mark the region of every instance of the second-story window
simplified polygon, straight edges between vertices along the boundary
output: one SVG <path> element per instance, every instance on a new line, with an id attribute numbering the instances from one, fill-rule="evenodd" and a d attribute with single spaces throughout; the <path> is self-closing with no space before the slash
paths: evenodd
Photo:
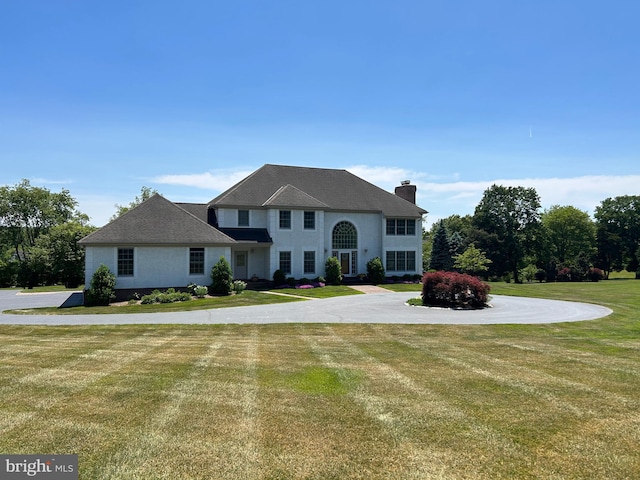
<path id="1" fill-rule="evenodd" d="M 279 228 L 282 229 L 291 229 L 291 211 L 289 210 L 280 210 L 279 213 Z"/>
<path id="2" fill-rule="evenodd" d="M 415 236 L 416 232 L 416 223 L 415 219 L 387 219 L 386 224 L 386 235 Z"/>
<path id="3" fill-rule="evenodd" d="M 315 230 L 315 212 L 313 211 L 305 211 L 304 214 L 304 229 L 307 230 Z"/>
<path id="4" fill-rule="evenodd" d="M 249 225 L 249 210 L 238 210 L 238 226 L 241 227 L 248 227 Z"/>

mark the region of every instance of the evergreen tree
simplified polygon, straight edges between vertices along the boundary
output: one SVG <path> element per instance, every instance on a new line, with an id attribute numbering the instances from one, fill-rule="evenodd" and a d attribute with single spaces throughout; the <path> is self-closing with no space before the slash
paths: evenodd
<path id="1" fill-rule="evenodd" d="M 230 295 L 232 291 L 232 284 L 233 278 L 231 266 L 224 256 L 221 256 L 219 260 L 212 268 L 211 274 L 212 282 L 210 290 L 213 295 Z"/>
<path id="2" fill-rule="evenodd" d="M 460 232 L 455 231 L 448 237 L 450 252 L 451 256 L 454 257 L 459 254 L 463 253 L 465 249 L 464 246 L 465 241 Z"/>
<path id="3" fill-rule="evenodd" d="M 429 265 L 429 269 L 438 271 L 442 270 L 447 271 L 451 270 L 453 263 L 450 246 L 445 227 L 444 222 L 440 221 L 434 233 L 433 240 L 430 264 Z"/>
<path id="4" fill-rule="evenodd" d="M 101 264 L 94 273 L 90 283 L 90 287 L 86 292 L 86 300 L 89 305 L 108 305 L 109 303 L 114 297 L 116 281 L 116 277 L 105 264 Z"/>
<path id="5" fill-rule="evenodd" d="M 335 257 L 330 257 L 326 260 L 325 267 L 325 276 L 327 284 L 332 285 L 340 285 L 343 277 L 341 267 L 339 260 Z"/>
<path id="6" fill-rule="evenodd" d="M 385 270 L 382 261 L 379 257 L 375 257 L 367 262 L 367 276 L 370 282 L 376 285 L 379 284 L 384 283 L 385 279 Z"/>

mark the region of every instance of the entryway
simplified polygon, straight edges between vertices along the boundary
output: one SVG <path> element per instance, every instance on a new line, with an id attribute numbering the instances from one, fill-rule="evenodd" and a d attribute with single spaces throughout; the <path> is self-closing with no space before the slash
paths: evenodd
<path id="1" fill-rule="evenodd" d="M 238 251 L 234 254 L 233 277 L 236 279 L 247 279 L 248 277 L 247 260 L 248 256 L 248 252 L 244 251 Z"/>

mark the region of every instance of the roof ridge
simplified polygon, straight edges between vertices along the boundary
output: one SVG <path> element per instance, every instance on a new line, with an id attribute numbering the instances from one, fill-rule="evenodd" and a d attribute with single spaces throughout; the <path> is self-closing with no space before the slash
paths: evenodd
<path id="1" fill-rule="evenodd" d="M 212 225 L 211 225 L 207 222 L 204 221 L 192 213 L 181 207 L 178 204 L 167 199 L 164 200 L 166 200 L 177 208 L 196 220 L 197 221 L 218 232 L 219 232 L 226 237 L 235 242 L 235 240 L 228 236 Z M 186 203 L 188 202 L 184 202 L 182 203 Z"/>
<path id="2" fill-rule="evenodd" d="M 302 195 L 306 198 L 310 199 L 319 206 L 330 208 L 327 204 L 318 199 L 312 195 L 295 186 L 291 184 L 287 184 L 278 188 L 261 206 L 267 206 L 275 202 L 276 199 L 284 194 L 288 191 L 293 191 L 294 193 Z"/>
<path id="3" fill-rule="evenodd" d="M 218 202 L 229 196 L 244 184 L 249 181 L 252 177 L 256 175 L 265 168 L 269 164 L 264 164 L 264 165 L 247 176 L 213 199 L 207 203 L 207 207 L 210 207 L 214 202 Z"/>

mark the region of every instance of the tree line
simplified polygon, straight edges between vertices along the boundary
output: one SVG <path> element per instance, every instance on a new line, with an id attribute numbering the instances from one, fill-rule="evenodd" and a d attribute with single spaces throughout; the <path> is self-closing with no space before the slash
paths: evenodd
<path id="1" fill-rule="evenodd" d="M 531 280 L 583 280 L 601 272 L 604 279 L 613 271 L 627 270 L 640 276 L 640 196 L 621 196 L 605 199 L 595 210 L 593 219 L 585 212 L 571 206 L 554 206 L 542 212 L 538 193 L 532 188 L 493 185 L 485 191 L 472 216 L 453 215 L 438 222 L 425 234 L 423 265 L 425 270 L 457 270 L 494 279 Z M 89 224 L 89 217 L 77 210 L 78 203 L 65 188 L 57 193 L 44 188 L 32 186 L 27 179 L 15 185 L 0 187 L 0 287 L 63 284 L 70 287 L 78 286 L 84 282 L 84 250 L 77 242 L 98 228 Z M 116 205 L 114 219 L 158 192 L 143 186 L 140 194 L 128 206 Z"/>
<path id="2" fill-rule="evenodd" d="M 593 220 L 588 213 L 571 206 L 555 205 L 543 212 L 536 189 L 493 185 L 487 189 L 472 215 L 453 215 L 435 223 L 429 232 L 424 232 L 423 267 L 427 270 L 457 270 L 491 279 L 555 281 L 555 280 L 578 281 L 589 279 L 607 278 L 611 272 L 625 270 L 636 273 L 636 278 L 640 278 L 640 196 L 621 196 L 605 199 L 595 210 Z"/>
<path id="3" fill-rule="evenodd" d="M 65 188 L 57 193 L 44 188 L 32 186 L 28 180 L 24 179 L 16 185 L 0 187 L 0 287 L 8 287 L 19 286 L 25 288 L 32 288 L 39 285 L 62 284 L 73 289 L 84 283 L 85 259 L 85 250 L 77 242 L 98 228 L 89 224 L 89 217 L 77 209 L 78 203 Z M 115 205 L 116 211 L 111 221 L 158 192 L 147 187 L 142 187 L 140 196 L 128 205 Z"/>

